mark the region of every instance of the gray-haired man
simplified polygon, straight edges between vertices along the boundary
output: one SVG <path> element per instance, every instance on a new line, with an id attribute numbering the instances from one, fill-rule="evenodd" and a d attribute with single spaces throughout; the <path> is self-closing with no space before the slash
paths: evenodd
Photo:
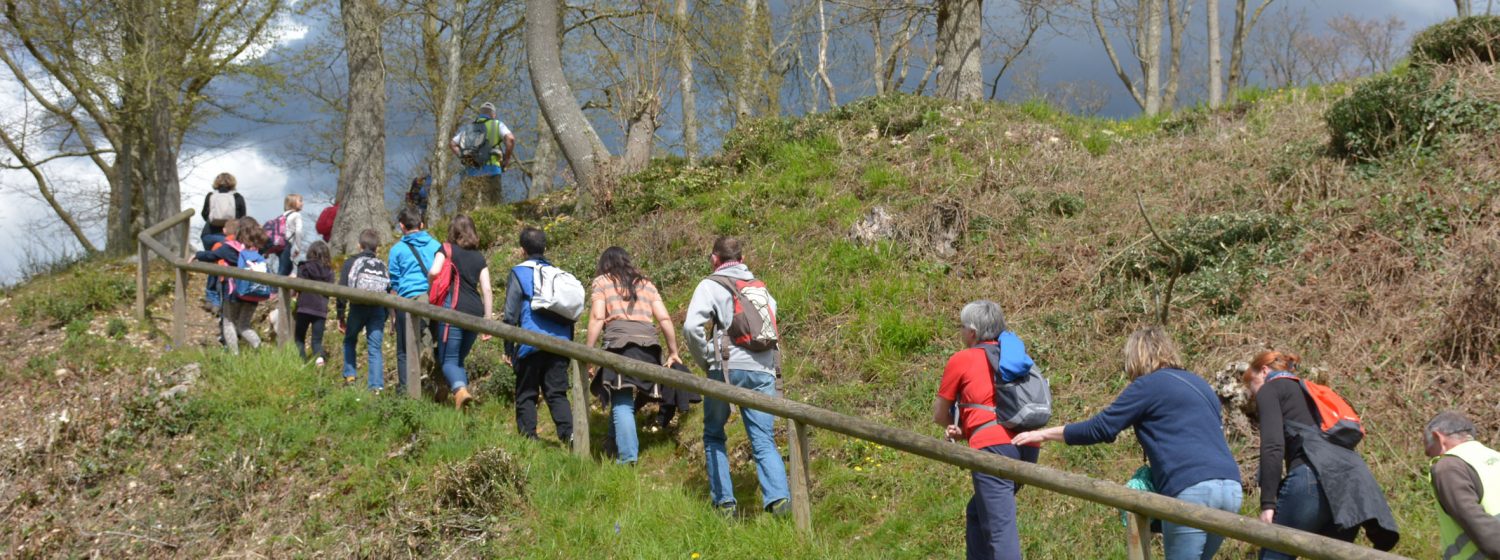
<path id="1" fill-rule="evenodd" d="M 1439 414 L 1428 423 L 1424 431 L 1425 452 L 1428 456 L 1437 458 L 1431 465 L 1430 477 L 1439 505 L 1440 545 L 1444 559 L 1500 559 L 1500 453 L 1474 440 L 1476 429 L 1472 422 L 1460 413 L 1448 411 Z"/>
<path id="2" fill-rule="evenodd" d="M 487 102 L 481 105 L 477 119 L 463 128 L 450 140 L 450 149 L 465 165 L 460 186 L 460 211 L 484 205 L 498 204 L 502 201 L 501 180 L 503 172 L 514 157 L 515 137 L 507 126 L 496 117 L 495 105 Z"/>

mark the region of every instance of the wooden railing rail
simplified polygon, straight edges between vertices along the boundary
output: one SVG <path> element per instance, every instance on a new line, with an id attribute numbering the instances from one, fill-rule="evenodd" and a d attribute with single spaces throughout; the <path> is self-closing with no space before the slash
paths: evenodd
<path id="1" fill-rule="evenodd" d="M 176 294 L 179 301 L 184 297 L 186 271 L 254 281 L 281 289 L 283 303 L 287 290 L 315 293 L 368 305 L 377 305 L 516 342 L 585 363 L 611 368 L 618 372 L 790 419 L 792 444 L 790 481 L 797 526 L 811 531 L 807 426 L 817 427 L 968 470 L 991 474 L 1041 489 L 1132 512 L 1132 529 L 1147 517 L 1194 527 L 1219 535 L 1309 558 L 1337 560 L 1392 560 L 1404 557 L 1269 523 L 1253 518 L 1198 505 L 1157 494 L 1133 490 L 1117 484 L 979 451 L 930 436 L 827 410 L 794 400 L 780 398 L 639 361 L 577 343 L 409 299 L 336 285 L 189 261 L 184 257 L 173 257 L 172 251 L 144 231 L 138 238 L 142 246 L 142 282 L 145 278 L 146 250 L 165 258 L 178 272 Z M 587 435 L 587 410 L 575 405 L 575 434 Z M 587 383 L 575 373 L 574 391 L 586 391 Z M 1144 543 L 1130 551 L 1131 558 L 1144 554 Z M 161 231 L 173 224 L 165 222 L 151 229 Z M 409 390 L 419 385 L 415 378 L 408 381 Z M 191 210 L 171 220 L 190 218 Z M 414 345 L 416 337 L 410 336 L 407 343 Z M 180 326 L 184 318 L 173 316 Z M 407 356 L 417 356 L 413 348 Z M 1143 533 L 1135 533 L 1138 543 Z"/>

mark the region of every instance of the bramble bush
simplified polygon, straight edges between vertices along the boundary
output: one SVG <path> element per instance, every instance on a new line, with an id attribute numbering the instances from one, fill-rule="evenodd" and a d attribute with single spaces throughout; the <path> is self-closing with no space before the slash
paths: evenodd
<path id="1" fill-rule="evenodd" d="M 1494 129 L 1500 116 L 1500 104 L 1461 95 L 1453 82 L 1447 81 L 1437 85 L 1430 70 L 1418 68 L 1404 73 L 1381 76 L 1362 83 L 1348 95 L 1334 103 L 1324 115 L 1330 134 L 1330 149 L 1336 155 L 1360 161 L 1374 160 L 1403 149 L 1419 149 L 1435 145 L 1451 134 Z"/>
<path id="2" fill-rule="evenodd" d="M 1414 64 L 1446 64 L 1466 62 L 1495 63 L 1500 52 L 1500 16 L 1473 16 L 1452 19 L 1428 28 L 1412 38 L 1411 59 Z"/>

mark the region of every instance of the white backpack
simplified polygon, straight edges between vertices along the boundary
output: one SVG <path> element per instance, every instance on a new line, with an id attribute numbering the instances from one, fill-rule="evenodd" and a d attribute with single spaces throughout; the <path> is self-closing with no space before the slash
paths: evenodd
<path id="1" fill-rule="evenodd" d="M 233 191 L 219 191 L 210 195 L 208 199 L 208 220 L 211 225 L 222 226 L 229 221 L 236 218 L 236 203 Z"/>
<path id="2" fill-rule="evenodd" d="M 532 260 L 526 260 L 521 265 L 533 268 L 533 293 L 530 306 L 533 311 L 544 311 L 574 322 L 582 315 L 585 305 L 585 291 L 580 281 L 573 275 L 557 267 Z"/>

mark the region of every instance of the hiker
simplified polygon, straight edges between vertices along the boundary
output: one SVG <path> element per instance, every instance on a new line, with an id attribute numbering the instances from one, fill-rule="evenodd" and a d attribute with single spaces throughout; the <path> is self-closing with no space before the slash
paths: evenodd
<path id="1" fill-rule="evenodd" d="M 247 215 L 244 197 L 236 191 L 237 182 L 234 176 L 228 173 L 221 173 L 214 179 L 211 192 L 206 195 L 200 214 L 205 223 L 200 232 L 200 239 L 203 251 L 213 251 L 216 245 L 224 241 L 226 237 L 225 226 Z M 221 282 L 218 277 L 211 276 L 207 278 L 205 290 L 205 310 L 215 315 L 220 315 L 221 295 L 219 289 Z"/>
<path id="2" fill-rule="evenodd" d="M 344 366 L 343 373 L 345 385 L 351 385 L 356 381 L 358 373 L 356 354 L 360 332 L 364 331 L 367 347 L 368 388 L 377 393 L 383 391 L 383 336 L 387 315 L 387 308 L 377 305 L 371 305 L 348 301 L 340 297 L 337 308 L 338 330 L 344 334 L 343 347 Z M 378 294 L 387 293 L 391 287 L 387 265 L 376 256 L 379 242 L 379 234 L 376 230 L 367 228 L 360 233 L 358 240 L 360 252 L 348 258 L 341 269 L 338 281 L 340 285 Z"/>
<path id="3" fill-rule="evenodd" d="M 602 336 L 605 350 L 634 360 L 671 367 L 681 363 L 673 321 L 655 286 L 632 262 L 629 254 L 623 248 L 611 246 L 601 253 L 596 266 L 596 276 L 591 283 L 591 300 L 586 345 L 593 348 Z M 611 368 L 594 367 L 598 383 L 608 399 L 612 418 L 611 429 L 618 464 L 634 465 L 638 458 L 639 447 L 635 417 L 637 397 L 662 398 L 658 384 L 622 374 Z M 667 353 L 664 358 L 658 334 L 665 338 Z"/>
<path id="4" fill-rule="evenodd" d="M 1347 469 L 1335 480 L 1319 476 L 1316 462 L 1310 458 L 1318 455 L 1318 446 L 1327 445 L 1326 438 L 1321 437 L 1322 414 L 1296 375 L 1301 359 L 1294 354 L 1272 350 L 1260 352 L 1252 360 L 1242 376 L 1258 408 L 1260 438 L 1259 481 L 1261 493 L 1260 519 L 1264 522 L 1285 526 L 1349 542 L 1357 536 L 1360 525 L 1339 523 L 1338 511 L 1350 509 L 1349 500 L 1380 500 L 1379 507 L 1384 507 L 1383 495 L 1371 476 L 1369 482 L 1374 487 L 1355 493 L 1338 491 L 1352 479 Z M 1260 559 L 1292 559 L 1294 555 L 1262 548 Z M 1349 450 L 1358 469 L 1369 471 L 1363 460 Z"/>
<path id="5" fill-rule="evenodd" d="M 422 177 L 414 178 L 405 196 L 405 204 L 413 206 L 417 208 L 425 220 L 427 212 L 429 199 L 430 189 L 432 182 L 432 176 L 429 174 Z"/>
<path id="6" fill-rule="evenodd" d="M 1476 558 L 1500 559 L 1500 453 L 1475 440 L 1477 428 L 1465 415 L 1454 411 L 1443 411 L 1428 422 L 1424 431 L 1424 444 L 1426 456 L 1434 458 L 1430 468 L 1430 479 L 1439 507 L 1438 521 L 1442 559 L 1466 559 Z"/>
<path id="7" fill-rule="evenodd" d="M 684 333 L 688 348 L 698 365 L 708 372 L 708 378 L 775 397 L 780 362 L 775 329 L 776 301 L 742 261 L 741 242 L 733 237 L 720 237 L 714 242 L 710 260 L 713 273 L 698 284 L 691 299 L 684 321 Z M 774 415 L 741 406 L 741 415 L 752 447 L 760 485 L 763 510 L 779 517 L 790 513 L 787 472 L 774 438 Z M 726 449 L 725 423 L 730 415 L 729 403 L 717 399 L 704 397 L 704 439 L 707 473 L 712 503 L 722 515 L 733 518 L 738 512 Z M 756 323 L 746 334 L 736 329 L 733 341 L 727 331 L 750 322 Z M 711 322 L 716 335 L 710 340 L 706 327 Z"/>
<path id="8" fill-rule="evenodd" d="M 260 339 L 251 324 L 258 302 L 269 298 L 269 288 L 262 284 L 224 278 L 219 287 L 222 297 L 221 328 L 224 345 L 233 354 L 239 354 L 238 340 L 243 339 L 253 348 L 259 348 Z M 267 272 L 264 260 L 255 248 L 264 245 L 266 238 L 261 226 L 252 218 L 244 217 L 237 220 L 234 228 L 235 239 L 226 239 L 211 251 L 201 251 L 195 254 L 195 261 L 216 262 L 224 266 L 235 266 L 261 272 Z"/>
<path id="9" fill-rule="evenodd" d="M 426 302 L 429 289 L 429 270 L 441 245 L 425 231 L 425 224 L 416 208 L 402 207 L 396 220 L 403 236 L 391 246 L 387 260 L 392 291 L 400 297 Z M 433 347 L 424 337 L 429 334 L 425 318 L 417 317 L 415 333 L 406 330 L 406 313 L 398 309 L 393 312 L 397 337 L 397 357 L 398 383 L 403 387 L 409 382 L 420 382 L 420 373 L 414 378 L 409 378 L 409 359 L 422 363 L 421 356 L 408 356 L 406 341 L 408 336 L 418 336 L 418 347 L 424 353 Z"/>
<path id="10" fill-rule="evenodd" d="M 495 105 L 487 102 L 481 105 L 476 120 L 460 129 L 450 142 L 450 149 L 465 167 L 460 184 L 460 210 L 467 210 L 483 205 L 499 204 L 502 200 L 501 180 L 504 169 L 508 167 L 514 155 L 515 137 L 504 123 L 496 118 Z"/>
<path id="11" fill-rule="evenodd" d="M 336 200 L 335 203 L 325 208 L 320 212 L 315 224 L 315 231 L 326 241 L 332 242 L 331 236 L 334 223 L 338 210 L 338 203 Z"/>
<path id="12" fill-rule="evenodd" d="M 1007 376 L 1027 375 L 1034 364 L 1020 338 L 1007 329 L 1003 312 L 997 303 L 986 299 L 967 303 L 960 311 L 960 340 L 965 348 L 951 355 L 944 369 L 933 406 L 933 421 L 946 428 L 946 435 L 953 440 L 966 439 L 970 448 L 1030 463 L 1037 462 L 1040 449 L 1037 444 L 1018 446 L 1011 441 L 1018 434 L 1000 423 L 995 411 L 995 384 L 992 368 L 998 368 Z M 974 492 L 966 508 L 966 558 L 973 559 L 1022 559 L 1018 529 L 1015 493 L 1020 488 L 1016 482 L 977 471 L 971 473 Z M 958 422 L 954 422 L 953 412 L 956 403 L 960 405 Z M 990 408 L 986 410 L 962 404 L 976 405 Z"/>
<path id="13" fill-rule="evenodd" d="M 1174 343 L 1160 326 L 1143 327 L 1129 335 L 1124 346 L 1124 370 L 1130 382 L 1110 406 L 1087 421 L 1022 433 L 1012 439 L 1016 446 L 1060 440 L 1071 446 L 1111 442 L 1127 427 L 1133 427 L 1149 464 L 1151 482 L 1155 492 L 1202 506 L 1238 513 L 1243 497 L 1239 469 L 1223 435 L 1220 401 L 1211 386 L 1196 374 L 1185 370 Z M 1161 522 L 1166 560 L 1208 559 L 1214 556 L 1224 537 L 1181 524 Z"/>
<path id="14" fill-rule="evenodd" d="M 277 275 L 288 276 L 293 272 L 295 262 L 302 259 L 303 229 L 303 221 L 301 211 L 303 207 L 302 195 L 289 193 L 284 200 L 284 212 L 267 222 L 263 227 L 267 234 L 269 246 L 266 253 L 278 255 Z M 280 231 L 274 231 L 279 227 Z"/>
<path id="15" fill-rule="evenodd" d="M 328 301 L 326 296 L 312 292 L 301 292 L 296 294 L 296 310 L 294 318 L 294 334 L 300 356 L 305 362 L 308 358 L 307 336 L 311 331 L 311 345 L 316 367 L 322 367 L 325 363 L 326 352 L 323 347 L 323 338 L 328 309 Z M 309 246 L 305 260 L 297 268 L 297 277 L 307 280 L 332 284 L 334 280 L 330 248 L 326 242 L 319 240 Z"/>
<path id="16" fill-rule="evenodd" d="M 506 362 L 512 366 L 516 375 L 515 398 L 517 428 L 522 436 L 537 440 L 537 403 L 539 395 L 546 401 L 560 441 L 570 442 L 573 436 L 571 410 L 567 395 L 569 384 L 569 359 L 528 345 L 505 341 Z M 507 285 L 503 319 L 504 323 L 569 341 L 573 339 L 576 315 L 571 319 L 553 312 L 534 309 L 538 276 L 555 278 L 564 273 L 545 259 L 546 237 L 542 230 L 527 226 L 520 233 L 518 242 L 527 259 L 511 269 Z M 580 309 L 582 297 L 578 295 Z"/>
<path id="17" fill-rule="evenodd" d="M 473 221 L 466 214 L 458 214 L 449 223 L 449 240 L 435 256 L 429 278 L 435 290 L 444 283 L 439 277 L 447 271 L 454 273 L 448 280 L 447 289 L 450 293 L 441 306 L 486 319 L 493 317 L 493 297 L 486 256 L 479 250 L 479 238 Z M 438 323 L 436 327 L 437 347 L 436 357 L 454 400 L 455 408 L 461 410 L 472 397 L 467 388 L 468 378 L 464 365 L 478 333 L 445 323 Z M 479 338 L 487 340 L 491 337 L 486 334 Z"/>

